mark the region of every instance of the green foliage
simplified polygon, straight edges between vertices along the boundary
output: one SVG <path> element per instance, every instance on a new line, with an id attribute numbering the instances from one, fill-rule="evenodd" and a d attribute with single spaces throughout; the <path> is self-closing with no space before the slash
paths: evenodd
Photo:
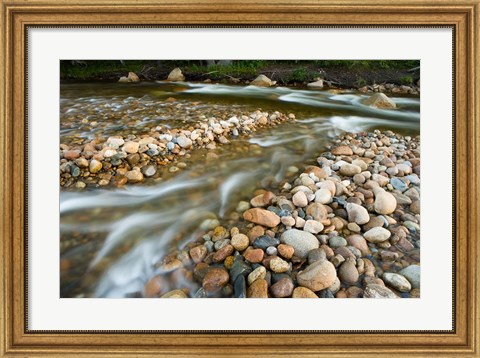
<path id="1" fill-rule="evenodd" d="M 400 78 L 399 79 L 399 80 L 402 85 L 406 85 L 409 86 L 413 85 L 413 77 L 411 76 L 405 76 Z"/>
<path id="2" fill-rule="evenodd" d="M 146 61 L 123 61 L 123 63 L 118 60 L 88 61 L 90 60 L 82 61 L 76 61 L 76 64 L 71 61 L 64 60 L 60 62 L 60 72 L 61 78 L 74 79 L 89 79 L 102 76 L 102 75 L 114 73 L 122 73 L 125 77 L 130 71 L 135 72 L 140 71 L 145 64 Z"/>
<path id="3" fill-rule="evenodd" d="M 356 84 L 358 87 L 362 87 L 367 85 L 367 81 L 363 78 L 361 77 L 357 77 Z"/>

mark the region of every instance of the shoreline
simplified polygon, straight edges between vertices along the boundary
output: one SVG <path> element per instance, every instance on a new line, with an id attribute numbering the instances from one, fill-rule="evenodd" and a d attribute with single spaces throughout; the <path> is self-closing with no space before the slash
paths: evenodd
<path id="1" fill-rule="evenodd" d="M 217 219 L 209 219 L 202 223 L 207 232 L 188 244 L 185 249 L 173 251 L 157 264 L 158 274 L 150 279 L 137 297 L 239 297 L 265 298 L 269 297 L 320 298 L 345 298 L 360 297 L 383 298 L 420 297 L 420 268 L 419 264 L 420 230 L 420 138 L 401 137 L 390 131 L 372 133 L 346 134 L 335 137 L 329 151 L 321 154 L 316 160 L 318 166 L 307 165 L 302 173 L 287 182 L 277 191 L 264 188 L 257 190 L 249 202 L 240 202 L 236 210 L 238 225 L 222 226 Z M 180 287 L 172 287 L 171 282 L 177 282 Z"/>

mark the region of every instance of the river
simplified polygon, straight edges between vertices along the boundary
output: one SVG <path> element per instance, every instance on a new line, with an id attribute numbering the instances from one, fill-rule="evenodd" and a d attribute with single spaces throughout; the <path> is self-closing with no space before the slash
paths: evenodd
<path id="1" fill-rule="evenodd" d="M 160 178 L 142 184 L 128 185 L 124 188 L 98 188 L 81 191 L 61 189 L 60 208 L 61 297 L 135 297 L 135 293 L 141 291 L 146 281 L 158 272 L 156 263 L 174 247 L 182 248 L 202 231 L 201 224 L 207 219 L 217 219 L 226 224 L 231 223 L 239 218 L 234 209 L 240 200 L 248 200 L 255 189 L 262 187 L 275 188 L 284 179 L 306 164 L 312 164 L 329 142 L 330 138 L 340 131 L 356 132 L 377 129 L 387 129 L 406 135 L 419 135 L 420 121 L 420 100 L 418 96 L 390 96 L 399 108 L 395 110 L 383 110 L 367 107 L 360 102 L 369 95 L 346 91 L 310 90 L 284 87 L 268 88 L 249 86 L 147 82 L 128 84 L 90 82 L 86 83 L 62 83 L 60 97 L 60 141 L 77 143 L 100 136 L 144 134 L 159 126 L 171 128 L 185 127 L 199 119 L 211 116 L 227 118 L 236 113 L 260 110 L 270 112 L 295 113 L 296 120 L 256 131 L 249 136 L 241 136 L 213 150 L 219 157 L 213 160 L 207 156 L 208 150 L 197 150 L 181 159 L 182 169 L 173 173 L 165 169 Z"/>

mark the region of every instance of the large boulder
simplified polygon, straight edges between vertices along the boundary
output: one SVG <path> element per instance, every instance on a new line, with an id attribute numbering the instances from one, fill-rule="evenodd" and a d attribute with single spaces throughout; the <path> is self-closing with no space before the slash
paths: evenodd
<path id="1" fill-rule="evenodd" d="M 376 93 L 374 94 L 368 98 L 363 100 L 362 103 L 365 105 L 376 108 L 383 109 L 392 109 L 396 108 L 396 105 L 394 101 L 388 97 L 383 93 Z"/>
<path id="2" fill-rule="evenodd" d="M 176 68 L 172 70 L 168 76 L 167 81 L 184 81 L 185 79 L 185 77 L 182 72 L 180 68 Z"/>
<path id="3" fill-rule="evenodd" d="M 251 82 L 251 85 L 263 87 L 269 87 L 274 85 L 275 83 L 268 78 L 267 76 L 263 75 L 259 75 L 256 79 Z"/>
<path id="4" fill-rule="evenodd" d="M 127 77 L 124 76 L 120 78 L 118 82 L 121 83 L 131 83 L 140 82 L 140 80 L 138 76 L 133 72 L 129 72 Z"/>

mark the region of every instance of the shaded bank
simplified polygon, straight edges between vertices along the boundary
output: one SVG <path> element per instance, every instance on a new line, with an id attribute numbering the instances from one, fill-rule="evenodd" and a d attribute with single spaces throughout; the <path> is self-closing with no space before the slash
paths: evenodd
<path id="1" fill-rule="evenodd" d="M 369 85 L 385 83 L 410 86 L 415 85 L 420 78 L 419 61 L 415 60 L 316 60 L 308 61 L 248 60 L 197 60 L 155 61 L 151 60 L 119 61 L 63 60 L 61 64 L 61 80 L 96 80 L 115 81 L 131 72 L 135 72 L 141 80 L 165 80 L 173 68 L 180 67 L 188 81 L 210 81 L 222 83 L 249 83 L 261 74 L 268 76 L 271 80 L 276 81 L 277 85 L 302 86 L 319 78 L 323 79 L 328 87 L 349 88 L 359 88 Z"/>

